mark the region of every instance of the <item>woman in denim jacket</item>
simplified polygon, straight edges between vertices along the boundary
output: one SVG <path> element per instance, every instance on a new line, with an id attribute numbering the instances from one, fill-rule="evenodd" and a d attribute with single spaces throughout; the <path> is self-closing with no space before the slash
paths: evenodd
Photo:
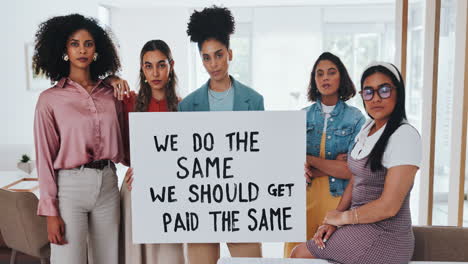
<path id="1" fill-rule="evenodd" d="M 307 184 L 307 240 L 311 239 L 322 222 L 327 212 L 335 209 L 339 202 L 351 175 L 346 163 L 348 151 L 352 148 L 354 139 L 366 119 L 358 108 L 348 106 L 345 102 L 357 93 L 344 65 L 338 57 L 326 51 L 319 56 L 313 67 L 308 92 L 308 99 L 315 103 L 304 109 L 307 113 L 307 155 L 305 167 Z M 289 257 L 293 249 L 299 243 L 285 243 L 285 257 Z"/>

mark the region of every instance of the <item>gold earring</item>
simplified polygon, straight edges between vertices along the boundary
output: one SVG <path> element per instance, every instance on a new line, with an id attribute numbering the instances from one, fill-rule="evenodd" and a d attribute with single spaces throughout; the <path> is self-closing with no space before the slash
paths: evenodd
<path id="1" fill-rule="evenodd" d="M 97 51 L 95 54 L 94 52 L 93 60 L 96 61 L 97 61 L 98 55 Z"/>
<path id="2" fill-rule="evenodd" d="M 147 83 L 148 82 L 145 78 L 144 82 Z"/>
<path id="3" fill-rule="evenodd" d="M 66 61 L 70 60 L 69 59 L 68 55 L 66 54 L 63 55 L 63 60 Z"/>

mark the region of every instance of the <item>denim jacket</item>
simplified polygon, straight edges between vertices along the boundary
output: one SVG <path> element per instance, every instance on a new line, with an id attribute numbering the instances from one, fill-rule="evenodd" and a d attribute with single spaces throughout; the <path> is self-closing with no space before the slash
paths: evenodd
<path id="1" fill-rule="evenodd" d="M 360 131 L 361 127 L 365 122 L 365 118 L 359 109 L 348 105 L 340 99 L 331 113 L 327 122 L 326 135 L 326 149 L 325 158 L 328 160 L 334 160 L 338 154 L 347 153 L 351 150 L 354 144 L 354 139 Z M 317 102 L 303 109 L 307 111 L 306 117 L 307 123 L 307 154 L 318 157 L 320 153 L 320 146 L 322 134 L 324 127 L 324 115 L 322 111 L 322 106 L 319 99 Z M 334 197 L 342 195 L 348 183 L 348 180 L 336 178 L 329 176 L 329 180 L 330 192 Z"/>

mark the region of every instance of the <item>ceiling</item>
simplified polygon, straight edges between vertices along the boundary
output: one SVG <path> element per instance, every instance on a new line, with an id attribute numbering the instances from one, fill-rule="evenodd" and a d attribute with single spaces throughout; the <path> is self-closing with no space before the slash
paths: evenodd
<path id="1" fill-rule="evenodd" d="M 134 8 L 167 6 L 178 7 L 196 7 L 209 6 L 214 4 L 231 7 L 251 7 L 274 6 L 317 6 L 343 5 L 350 6 L 348 5 L 390 4 L 394 4 L 396 0 L 104 0 L 100 3 L 105 6 L 119 8 Z"/>

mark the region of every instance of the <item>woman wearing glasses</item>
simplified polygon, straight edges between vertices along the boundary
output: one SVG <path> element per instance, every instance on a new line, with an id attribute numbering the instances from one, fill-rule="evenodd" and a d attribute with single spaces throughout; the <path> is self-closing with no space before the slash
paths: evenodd
<path id="1" fill-rule="evenodd" d="M 346 101 L 355 95 L 356 91 L 344 65 L 338 57 L 326 51 L 318 57 L 314 65 L 311 75 L 308 94 L 309 101 L 316 102 L 305 109 L 307 113 L 307 154 L 305 167 L 306 171 L 307 191 L 307 239 L 311 239 L 321 224 L 327 212 L 336 208 L 345 189 L 351 175 L 346 163 L 346 154 L 353 145 L 355 137 L 365 121 L 365 117 L 357 108 L 349 106 Z M 284 256 L 289 257 L 293 248 L 300 243 L 285 243 Z"/>
<path id="2" fill-rule="evenodd" d="M 418 131 L 406 122 L 404 82 L 398 69 L 392 64 L 381 62 L 372 64 L 364 71 L 361 80 L 361 93 L 367 113 L 371 118 L 363 127 L 348 158 L 348 164 L 353 176 L 336 210 L 329 212 L 324 219 L 324 224 L 319 229 L 313 239 L 296 247 L 291 255 L 297 258 L 319 258 L 338 263 L 409 263 L 414 249 L 414 238 L 411 226 L 411 217 L 409 205 L 410 192 L 421 161 L 421 140 Z"/>

